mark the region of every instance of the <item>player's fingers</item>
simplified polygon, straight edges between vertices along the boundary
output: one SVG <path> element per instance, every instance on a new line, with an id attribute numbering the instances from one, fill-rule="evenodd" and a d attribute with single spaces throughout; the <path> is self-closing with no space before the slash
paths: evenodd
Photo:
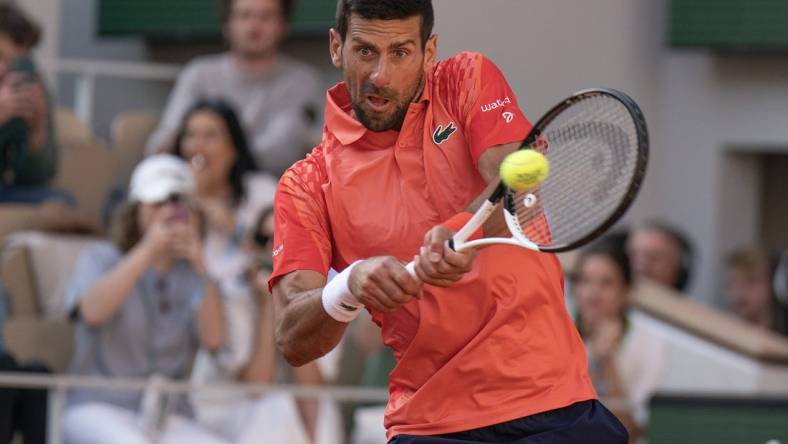
<path id="1" fill-rule="evenodd" d="M 363 293 L 359 299 L 365 305 L 370 306 L 379 311 L 386 312 L 390 312 L 397 308 L 396 304 L 387 297 L 386 294 L 375 285 L 362 287 Z"/>
<path id="2" fill-rule="evenodd" d="M 417 276 L 421 281 L 426 283 L 430 283 L 431 279 L 424 271 L 422 265 L 422 260 L 421 256 L 417 255 L 414 258 L 414 270 Z"/>
<path id="3" fill-rule="evenodd" d="M 440 262 L 443 256 L 443 251 L 444 247 L 443 243 L 437 240 L 433 239 L 427 246 L 427 258 L 430 262 L 435 263 Z"/>
<path id="4" fill-rule="evenodd" d="M 466 273 L 472 268 L 474 260 L 476 256 L 476 249 L 469 249 L 462 252 L 457 252 L 446 246 L 444 253 L 444 262 L 456 272 Z"/>
<path id="5" fill-rule="evenodd" d="M 427 247 L 422 246 L 420 249 L 420 258 L 419 265 L 424 274 L 429 277 L 435 277 L 438 273 L 433 262 L 430 257 L 431 253 Z"/>
<path id="6" fill-rule="evenodd" d="M 449 287 L 462 277 L 462 275 L 443 275 L 435 272 L 429 273 L 424 269 L 430 269 L 433 265 L 421 257 L 417 256 L 415 259 L 415 270 L 420 280 L 427 284 L 440 287 Z"/>
<path id="7" fill-rule="evenodd" d="M 409 301 L 412 297 L 406 294 L 394 280 L 392 276 L 388 275 L 379 278 L 376 282 L 378 286 L 389 300 L 393 303 L 397 305 L 397 307 Z"/>
<path id="8" fill-rule="evenodd" d="M 407 295 L 411 297 L 418 297 L 421 287 L 421 281 L 414 277 L 402 266 L 401 266 L 394 270 L 393 269 L 392 277 L 401 290 Z"/>

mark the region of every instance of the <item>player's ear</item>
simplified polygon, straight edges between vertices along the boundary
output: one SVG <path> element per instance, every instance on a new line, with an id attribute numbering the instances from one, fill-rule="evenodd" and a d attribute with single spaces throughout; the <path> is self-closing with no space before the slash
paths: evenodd
<path id="1" fill-rule="evenodd" d="M 429 37 L 424 49 L 425 54 L 424 61 L 424 70 L 428 72 L 432 69 L 435 63 L 437 55 L 437 44 L 438 40 L 437 35 L 434 34 Z"/>
<path id="2" fill-rule="evenodd" d="M 341 37 L 337 31 L 333 28 L 329 30 L 329 46 L 331 58 L 333 64 L 336 68 L 341 69 L 342 67 L 342 41 Z"/>

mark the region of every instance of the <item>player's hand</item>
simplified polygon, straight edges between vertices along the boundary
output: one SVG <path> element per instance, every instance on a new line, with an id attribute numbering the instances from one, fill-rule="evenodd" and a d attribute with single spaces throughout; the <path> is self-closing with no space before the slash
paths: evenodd
<path id="1" fill-rule="evenodd" d="M 396 310 L 420 295 L 422 284 L 419 280 L 410 275 L 403 265 L 394 257 L 375 257 L 363 261 L 353 268 L 348 281 L 348 286 L 353 295 L 364 305 L 379 311 L 388 313 Z"/>
<path id="2" fill-rule="evenodd" d="M 463 275 L 471 270 L 476 253 L 476 249 L 471 249 L 461 252 L 457 252 L 448 247 L 447 242 L 454 234 L 451 230 L 443 226 L 436 226 L 425 235 L 424 244 L 420 250 L 420 254 L 414 258 L 416 275 L 425 283 L 441 287 L 449 287 L 461 279 Z"/>

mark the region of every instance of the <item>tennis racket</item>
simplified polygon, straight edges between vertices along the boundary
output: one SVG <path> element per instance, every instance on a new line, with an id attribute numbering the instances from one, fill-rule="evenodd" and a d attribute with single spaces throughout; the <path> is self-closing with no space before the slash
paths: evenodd
<path id="1" fill-rule="evenodd" d="M 534 149 L 545 155 L 550 164 L 550 174 L 538 187 L 520 192 L 510 189 L 502 182 L 465 225 L 448 243 L 456 251 L 499 244 L 513 245 L 544 252 L 562 252 L 577 248 L 600 236 L 624 214 L 636 197 L 646 173 L 649 142 L 646 122 L 640 109 L 630 97 L 619 91 L 608 89 L 590 89 L 576 93 L 554 107 L 540 119 L 522 143 L 519 149 Z M 493 214 L 502 203 L 505 225 L 488 233 L 486 229 L 482 239 L 468 240 Z M 405 267 L 415 276 L 414 262 Z"/>

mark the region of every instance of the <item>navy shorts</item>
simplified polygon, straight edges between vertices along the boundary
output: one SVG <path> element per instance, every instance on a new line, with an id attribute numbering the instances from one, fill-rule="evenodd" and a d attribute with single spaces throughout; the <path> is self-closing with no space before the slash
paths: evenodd
<path id="1" fill-rule="evenodd" d="M 447 434 L 426 436 L 396 435 L 388 444 L 475 444 L 498 443 L 523 444 L 628 444 L 628 433 L 619 420 L 596 399 L 573 404 L 567 407 L 533 415 L 507 422 L 467 431 Z"/>

